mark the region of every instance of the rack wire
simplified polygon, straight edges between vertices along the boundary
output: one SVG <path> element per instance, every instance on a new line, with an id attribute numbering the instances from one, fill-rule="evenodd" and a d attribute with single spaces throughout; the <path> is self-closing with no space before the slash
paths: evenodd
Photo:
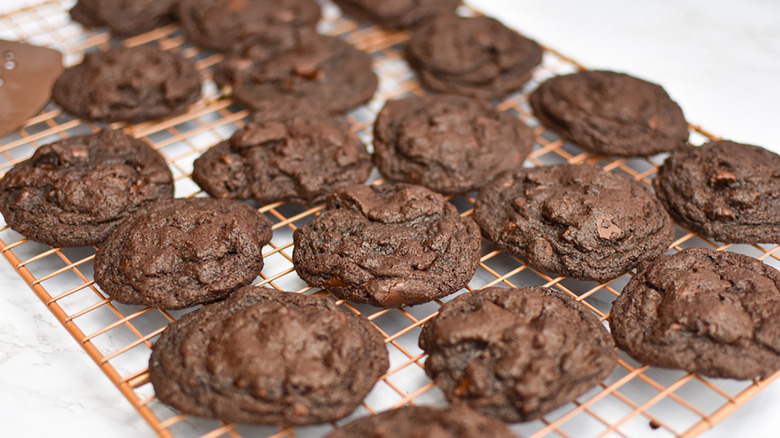
<path id="1" fill-rule="evenodd" d="M 46 306 L 155 431 L 161 437 L 220 436 L 313 437 L 326 435 L 334 426 L 329 424 L 293 429 L 233 424 L 181 415 L 156 400 L 148 378 L 147 363 L 152 343 L 171 321 L 185 313 L 114 303 L 96 287 L 92 276 L 95 248 L 53 248 L 30 241 L 12 230 L 0 218 L 0 251 Z M 653 433 L 653 437 L 694 437 L 717 423 L 779 377 L 780 372 L 761 380 L 741 381 L 705 378 L 685 372 L 642 366 L 620 351 L 618 367 L 603 383 L 539 420 L 512 426 L 521 437 L 617 436 L 628 437 Z M 164 155 L 173 172 L 177 197 L 205 196 L 191 180 L 192 163 L 206 148 L 228 137 L 247 122 L 250 113 L 221 94 L 211 79 L 211 69 L 222 57 L 189 44 L 179 26 L 171 25 L 125 40 L 112 39 L 105 31 L 88 31 L 70 21 L 67 12 L 74 2 L 50 0 L 0 15 L 0 38 L 23 41 L 63 51 L 66 65 L 76 64 L 86 51 L 117 45 L 154 44 L 192 59 L 205 78 L 204 97 L 185 114 L 173 118 L 134 125 L 112 124 L 150 143 Z M 425 355 L 416 344 L 420 329 L 449 298 L 403 309 L 383 309 L 341 301 L 324 291 L 312 289 L 296 276 L 292 263 L 292 231 L 312 219 L 323 208 L 277 203 L 258 208 L 273 221 L 274 236 L 264 255 L 267 264 L 255 283 L 283 290 L 328 296 L 346 310 L 365 315 L 385 337 L 392 365 L 355 413 L 343 421 L 407 404 L 446 405 L 443 395 L 424 373 Z M 321 32 L 342 37 L 372 55 L 381 85 L 373 101 L 345 116 L 352 128 L 365 143 L 371 145 L 373 119 L 387 99 L 425 94 L 400 54 L 409 34 L 361 24 L 343 16 L 331 3 L 325 3 Z M 497 107 L 519 117 L 535 130 L 536 144 L 525 165 L 591 162 L 649 185 L 665 155 L 648 158 L 613 158 L 586 152 L 541 126 L 531 115 L 527 101 L 528 92 L 549 77 L 585 68 L 580 64 L 546 47 L 543 62 L 524 89 L 496 103 Z M 466 291 L 494 285 L 517 287 L 539 285 L 558 288 L 581 302 L 605 322 L 612 302 L 630 277 L 630 273 L 604 284 L 576 280 L 537 271 L 485 241 L 479 268 Z M 95 132 L 103 126 L 71 117 L 52 103 L 18 131 L 0 140 L 0 175 L 30 156 L 38 146 L 65 138 Z M 721 245 L 678 225 L 671 252 L 694 246 L 742 252 L 778 268 L 778 245 Z M 450 198 L 464 216 L 472 213 L 474 193 Z M 717 137 L 691 124 L 691 143 L 698 144 Z M 463 6 L 459 12 L 472 16 L 478 12 Z M 383 183 L 374 170 L 372 184 Z"/>

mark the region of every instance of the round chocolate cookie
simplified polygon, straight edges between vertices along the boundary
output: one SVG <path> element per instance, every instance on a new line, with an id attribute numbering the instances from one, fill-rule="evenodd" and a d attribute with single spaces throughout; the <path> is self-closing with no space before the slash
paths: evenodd
<path id="1" fill-rule="evenodd" d="M 358 185 L 337 191 L 327 199 L 327 209 L 311 222 L 295 230 L 293 260 L 298 275 L 311 286 L 324 288 L 340 298 L 385 307 L 396 307 L 427 302 L 453 293 L 464 287 L 474 275 L 480 258 L 481 242 L 478 226 L 470 219 L 461 217 L 455 207 L 438 194 L 420 186 L 399 184 L 390 186 L 372 186 Z"/>
<path id="2" fill-rule="evenodd" d="M 377 117 L 374 127 L 374 159 L 381 173 L 390 179 L 423 185 L 437 192 L 448 194 L 462 193 L 479 188 L 500 172 L 521 168 L 525 158 L 531 150 L 534 140 L 533 131 L 518 118 L 495 109 L 491 104 L 471 98 L 448 95 L 417 97 L 388 101 Z"/>
<path id="3" fill-rule="evenodd" d="M 176 20 L 176 10 L 179 0 L 79 0 L 70 11 L 71 18 L 87 27 L 108 27 L 113 34 L 121 36 L 131 36 L 141 34 L 170 23 Z"/>
<path id="4" fill-rule="evenodd" d="M 671 215 L 682 224 L 703 235 L 728 243 L 780 243 L 780 156 L 760 147 L 728 141 L 714 141 L 698 147 L 687 145 L 675 149 L 662 165 L 654 182 L 657 194 Z"/>
<path id="5" fill-rule="evenodd" d="M 745 255 L 702 248 L 689 248 L 675 254 L 661 256 L 630 280 L 613 304 L 609 320 L 611 331 L 617 346 L 642 363 L 661 367 L 681 369 L 707 376 L 742 379 L 767 376 L 780 369 L 780 272 L 756 259 Z"/>
<path id="6" fill-rule="evenodd" d="M 609 71 L 583 71 L 573 74 L 554 77 L 541 84 L 531 95 L 530 102 L 535 115 L 544 125 L 584 148 L 598 153 L 629 156 L 645 156 L 672 150 L 686 143 L 689 136 L 687 123 L 681 109 L 660 86 L 628 75 Z"/>
<path id="7" fill-rule="evenodd" d="M 531 267 L 580 279 L 604 282 L 615 278 L 632 269 L 643 261 L 649 260 L 665 252 L 673 241 L 674 229 L 670 217 L 648 187 L 621 174 L 609 173 L 594 165 L 588 164 L 577 165 L 565 164 L 524 169 L 511 173 L 504 173 L 482 188 L 475 204 L 474 218 L 489 239 L 507 251 L 525 260 Z"/>
<path id="8" fill-rule="evenodd" d="M 130 48 L 121 47 L 102 52 L 90 52 L 86 54 L 82 63 L 66 69 L 56 82 L 53 89 L 53 99 L 67 111 L 81 118 L 104 122 L 127 121 L 134 123 L 181 113 L 191 104 L 198 100 L 201 94 L 201 79 L 192 62 L 175 53 L 167 52 L 152 46 L 139 46 Z"/>
<path id="9" fill-rule="evenodd" d="M 370 100 L 378 86 L 378 78 L 371 68 L 371 58 L 369 54 L 358 50 L 339 38 L 326 36 L 319 36 L 315 38 L 305 38 L 303 42 L 292 49 L 281 51 L 269 59 L 267 50 L 255 50 L 250 47 L 229 56 L 216 67 L 215 80 L 221 86 L 231 86 L 234 99 L 257 111 L 268 114 L 279 113 L 293 114 L 303 109 L 314 107 L 324 113 L 336 114 L 344 112 Z"/>
<path id="10" fill-rule="evenodd" d="M 419 345 L 429 356 L 425 364 L 426 372 L 444 392 L 450 402 L 464 402 L 482 413 L 509 422 L 530 421 L 574 399 L 599 383 L 609 375 L 617 362 L 617 355 L 608 331 L 586 307 L 560 292 L 540 287 L 513 289 L 492 287 L 459 296 L 442 306 L 438 315 L 425 324 L 420 336 Z"/>
<path id="11" fill-rule="evenodd" d="M 229 141 L 222 142 L 208 150 L 194 162 L 193 180 L 212 196 L 219 198 L 240 199 L 252 198 L 262 205 L 278 201 L 285 201 L 309 204 L 322 202 L 334 190 L 365 182 L 368 178 L 372 167 L 371 157 L 363 144 L 345 123 L 324 117 L 294 116 L 276 120 L 257 116 L 246 128 L 235 133 Z"/>
<path id="12" fill-rule="evenodd" d="M 149 205 L 135 213 L 113 232 L 98 251 L 95 258 L 94 279 L 103 291 L 118 302 L 170 309 L 179 309 L 222 299 L 238 288 L 253 282 L 263 267 L 262 249 L 272 238 L 271 221 L 249 206 L 234 201 L 205 198 L 163 200 Z"/>
<path id="13" fill-rule="evenodd" d="M 259 36 L 263 39 L 270 38 L 274 35 L 291 35 L 303 28 L 314 30 L 322 12 L 316 0 L 181 0 L 179 7 L 180 19 L 189 39 L 201 46 L 221 51 L 227 51 L 246 44 L 250 40 Z"/>
<path id="14" fill-rule="evenodd" d="M 142 140 L 135 139 L 119 131 L 104 130 L 94 134 L 70 138 L 39 147 L 29 159 L 18 164 L 6 173 L 0 182 L 0 210 L 9 226 L 30 239 L 56 247 L 95 245 L 104 241 L 117 226 L 140 207 L 153 201 L 174 197 L 173 176 L 163 157 Z"/>
<path id="15" fill-rule="evenodd" d="M 388 355 L 382 335 L 363 317 L 341 311 L 330 299 L 247 286 L 238 290 L 224 301 L 205 306 L 170 324 L 153 346 L 149 366 L 150 379 L 158 399 L 185 413 L 235 422 L 278 425 L 282 427 L 297 426 L 334 421 L 351 413 L 360 403 L 389 365 Z"/>
<path id="16" fill-rule="evenodd" d="M 471 18 L 452 16 L 440 16 L 425 23 L 416 28 L 406 47 L 406 56 L 412 67 L 416 70 L 423 85 L 434 91 L 469 96 L 483 99 L 500 98 L 522 87 L 531 78 L 531 70 L 542 62 L 542 49 L 537 43 L 508 28 L 495 19 L 483 16 Z"/>
<path id="17" fill-rule="evenodd" d="M 333 0 L 346 13 L 361 20 L 373 22 L 387 27 L 400 29 L 409 28 L 439 15 L 454 15 L 456 9 L 460 4 L 462 0 L 401 0 L 387 1 L 365 0 Z"/>
<path id="18" fill-rule="evenodd" d="M 407 406 L 360 418 L 344 425 L 329 434 L 326 438 L 421 438 L 427 437 L 434 438 L 517 438 L 505 424 L 493 418 L 484 416 L 462 404 L 457 406 L 444 409 L 439 409 L 427 406 Z"/>

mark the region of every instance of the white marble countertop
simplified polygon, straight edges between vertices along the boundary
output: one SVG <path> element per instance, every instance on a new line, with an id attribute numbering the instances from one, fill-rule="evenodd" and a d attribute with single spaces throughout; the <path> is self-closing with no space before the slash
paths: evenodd
<path id="1" fill-rule="evenodd" d="M 634 0 L 630 2 L 614 0 L 472 0 L 471 4 L 517 28 L 526 34 L 590 67 L 624 71 L 661 84 L 682 107 L 688 119 L 715 134 L 738 141 L 758 144 L 780 153 L 780 130 L 777 126 L 780 110 L 780 2 L 769 0 L 715 1 L 699 0 Z M 153 436 L 153 432 L 26 285 L 7 262 L 0 260 L 0 412 L 3 436 L 101 436 L 124 437 Z M 705 438 L 744 436 L 763 437 L 777 436 L 780 424 L 780 383 L 776 383 L 753 399 L 712 430 L 704 433 Z M 25 0 L 3 0 L 0 11 L 29 2 Z"/>

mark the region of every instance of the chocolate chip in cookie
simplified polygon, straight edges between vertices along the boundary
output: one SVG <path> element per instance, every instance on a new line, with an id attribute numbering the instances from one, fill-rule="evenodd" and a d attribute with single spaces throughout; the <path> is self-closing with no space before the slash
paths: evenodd
<path id="1" fill-rule="evenodd" d="M 104 130 L 94 134 L 69 138 L 41 146 L 29 159 L 19 163 L 6 173 L 0 182 L 0 210 L 10 227 L 33 240 L 57 247 L 95 245 L 102 242 L 126 219 L 142 206 L 158 200 L 172 198 L 174 193 L 173 176 L 162 155 L 144 142 L 118 131 Z"/>
<path id="2" fill-rule="evenodd" d="M 297 426 L 334 421 L 351 413 L 360 403 L 388 367 L 388 354 L 381 334 L 363 317 L 343 312 L 330 299 L 247 286 L 240 289 L 224 301 L 208 305 L 170 324 L 153 346 L 149 366 L 150 380 L 159 399 L 184 413 L 226 421 L 278 425 L 282 427 Z"/>

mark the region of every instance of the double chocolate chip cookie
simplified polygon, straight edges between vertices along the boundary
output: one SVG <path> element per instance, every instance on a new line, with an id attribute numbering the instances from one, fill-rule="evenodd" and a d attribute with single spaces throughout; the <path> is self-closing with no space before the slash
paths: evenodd
<path id="1" fill-rule="evenodd" d="M 427 406 L 406 406 L 355 420 L 337 429 L 325 438 L 421 438 L 425 437 L 436 438 L 479 438 L 483 437 L 500 438 L 517 438 L 506 425 L 500 421 L 480 414 L 464 405 L 460 405 L 444 409 L 439 409 Z"/>
<path id="2" fill-rule="evenodd" d="M 606 172 L 597 166 L 588 164 L 576 165 L 566 164 L 532 168 L 502 174 L 482 189 L 475 204 L 474 218 L 489 239 L 505 250 L 520 257 L 532 267 L 584 280 L 607 281 L 618 277 L 643 261 L 652 259 L 666 251 L 673 240 L 674 231 L 671 219 L 661 204 L 648 187 L 623 175 Z"/>
<path id="3" fill-rule="evenodd" d="M 350 15 L 359 19 L 376 23 L 387 27 L 400 29 L 409 28 L 439 15 L 454 15 L 456 9 L 460 4 L 462 0 L 401 0 L 387 1 L 365 0 L 334 0 L 334 2 Z"/>
<path id="4" fill-rule="evenodd" d="M 176 9 L 180 0 L 79 0 L 70 11 L 71 18 L 87 27 L 108 27 L 113 34 L 120 36 L 131 36 L 140 34 L 170 23 L 176 20 Z"/>
<path id="5" fill-rule="evenodd" d="M 274 35 L 291 35 L 305 28 L 313 31 L 322 14 L 316 0 L 181 0 L 179 6 L 180 19 L 189 39 L 201 46 L 221 51 L 227 51 L 247 44 L 249 40 L 259 37 L 263 39 L 270 38 Z"/>
<path id="6" fill-rule="evenodd" d="M 744 379 L 767 376 L 780 369 L 780 272 L 756 259 L 745 255 L 702 248 L 689 248 L 675 254 L 661 256 L 629 281 L 618 298 L 614 301 L 609 320 L 611 331 L 617 346 L 642 363 L 669 368 L 675 368 L 708 376 Z"/>
<path id="7" fill-rule="evenodd" d="M 500 172 L 520 168 L 534 143 L 533 131 L 518 118 L 498 110 L 488 103 L 471 98 L 448 95 L 407 98 L 388 102 L 379 114 L 374 126 L 374 159 L 383 175 L 394 180 L 423 185 L 437 192 L 448 194 L 462 193 L 479 188 Z"/>
<path id="8" fill-rule="evenodd" d="M 540 64 L 542 59 L 542 49 L 537 43 L 508 28 L 495 19 L 483 16 L 471 18 L 452 16 L 442 16 L 431 20 L 415 29 L 406 47 L 406 56 L 411 65 L 417 72 L 420 80 L 424 86 L 434 91 L 469 96 L 483 99 L 500 98 L 520 88 L 530 79 L 533 68 Z"/>
<path id="9" fill-rule="evenodd" d="M 310 116 L 297 116 L 277 119 L 258 116 L 245 128 L 235 133 L 229 141 L 222 142 L 207 151 L 194 162 L 193 180 L 212 196 L 219 198 L 240 199 L 252 198 L 262 205 L 282 200 L 306 204 L 322 203 L 327 195 L 338 189 L 361 183 L 368 179 L 372 166 L 371 158 L 363 144 L 345 123 L 330 118 Z"/>
<path id="10" fill-rule="evenodd" d="M 537 418 L 577 397 L 599 383 L 609 375 L 617 362 L 617 355 L 608 332 L 595 316 L 583 305 L 560 292 L 540 287 L 513 289 L 493 287 L 459 296 L 442 306 L 438 315 L 425 324 L 419 339 L 420 346 L 429 356 L 425 364 L 426 372 L 444 392 L 450 402 L 464 402 L 480 412 L 508 422 L 528 421 Z"/>
<path id="11" fill-rule="evenodd" d="M 372 70 L 370 55 L 353 47 L 348 43 L 336 37 L 319 36 L 314 38 L 304 38 L 301 43 L 288 50 L 280 51 L 270 58 L 266 50 L 249 47 L 228 56 L 216 67 L 215 80 L 222 87 L 231 86 L 232 95 L 236 100 L 261 113 L 270 114 L 280 113 L 291 114 L 311 108 L 317 108 L 321 113 L 340 114 L 370 100 L 378 86 L 378 78 Z"/>
<path id="12" fill-rule="evenodd" d="M 70 138 L 42 146 L 27 160 L 15 165 L 0 181 L 0 210 L 9 226 L 30 239 L 56 247 L 94 245 L 102 242 L 129 216 L 142 206 L 157 200 L 170 198 L 174 195 L 173 177 L 163 157 L 143 141 L 135 139 L 119 131 L 104 130 L 94 134 Z"/>
<path id="13" fill-rule="evenodd" d="M 352 413 L 388 367 L 388 355 L 381 335 L 365 318 L 342 311 L 328 299 L 247 286 L 237 291 L 224 301 L 206 306 L 170 324 L 153 347 L 149 365 L 150 379 L 158 399 L 187 414 L 220 419 L 224 421 L 295 426 L 334 421 Z"/>
<path id="14" fill-rule="evenodd" d="M 124 47 L 114 48 L 104 52 L 88 52 L 82 63 L 66 69 L 56 82 L 53 89 L 53 99 L 67 111 L 81 118 L 104 122 L 128 121 L 134 123 L 181 113 L 191 104 L 198 100 L 201 94 L 201 79 L 192 62 L 177 54 L 151 46 L 139 46 L 130 48 Z"/>
<path id="15" fill-rule="evenodd" d="M 168 309 L 179 309 L 222 299 L 241 286 L 251 283 L 263 268 L 262 248 L 269 242 L 272 236 L 270 220 L 249 206 L 234 201 L 205 198 L 163 200 L 152 204 L 137 212 L 113 232 L 96 253 L 94 279 L 103 291 L 117 301 L 128 304 L 137 304 Z"/>
<path id="16" fill-rule="evenodd" d="M 293 261 L 298 275 L 310 285 L 326 289 L 340 298 L 385 307 L 396 307 L 422 303 L 454 293 L 464 287 L 475 273 L 480 257 L 481 241 L 478 228 L 471 219 L 461 217 L 455 207 L 438 194 L 420 186 L 399 184 L 391 186 L 369 186 L 359 185 L 337 191 L 328 198 L 326 210 L 314 220 L 295 231 Z"/>
<path id="17" fill-rule="evenodd" d="M 698 147 L 687 145 L 674 150 L 662 165 L 654 182 L 657 194 L 671 215 L 682 224 L 697 232 L 722 242 L 733 243 L 780 243 L 780 156 L 760 147 L 728 141 L 714 141 Z"/>
<path id="18" fill-rule="evenodd" d="M 574 74 L 554 77 L 541 84 L 531 95 L 530 102 L 535 115 L 544 125 L 586 149 L 603 154 L 634 156 L 645 156 L 671 150 L 686 143 L 689 135 L 687 124 L 681 109 L 660 86 L 628 75 L 609 71 L 583 71 Z"/>

